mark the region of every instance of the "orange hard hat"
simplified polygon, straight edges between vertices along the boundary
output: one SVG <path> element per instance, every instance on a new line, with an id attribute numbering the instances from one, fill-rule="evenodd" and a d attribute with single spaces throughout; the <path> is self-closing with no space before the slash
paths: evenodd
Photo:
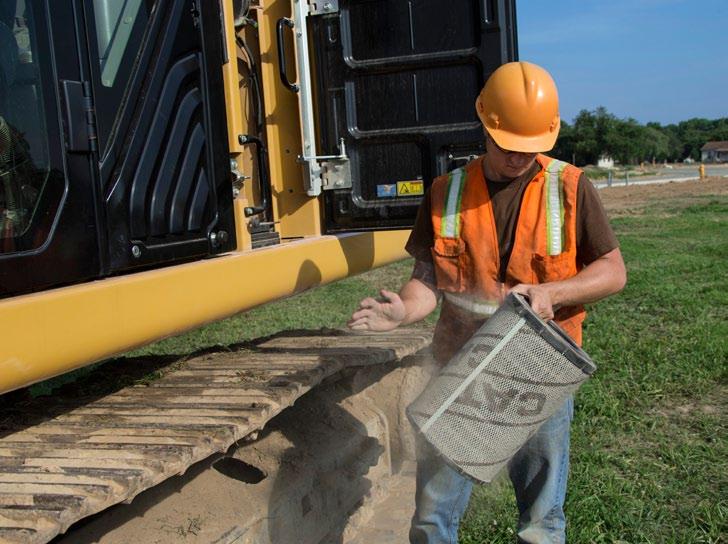
<path id="1" fill-rule="evenodd" d="M 550 75 L 543 67 L 527 62 L 512 62 L 503 65 L 493 72 L 476 100 L 476 111 L 485 128 L 497 145 L 507 150 L 525 152 L 543 152 L 552 149 L 556 141 L 560 128 L 560 121 L 557 88 Z"/>

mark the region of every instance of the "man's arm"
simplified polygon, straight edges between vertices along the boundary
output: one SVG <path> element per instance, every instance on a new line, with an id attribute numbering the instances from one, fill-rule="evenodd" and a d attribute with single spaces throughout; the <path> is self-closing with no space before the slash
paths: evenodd
<path id="1" fill-rule="evenodd" d="M 353 314 L 347 325 L 354 330 L 389 331 L 401 325 L 406 325 L 422 320 L 436 308 L 438 301 L 437 290 L 427 282 L 427 275 L 420 272 L 428 265 L 417 261 L 413 273 L 413 277 L 403 286 L 398 294 L 385 290 L 380 291 L 381 299 L 377 300 L 370 297 L 362 300 L 358 308 Z M 417 277 L 422 275 L 424 279 Z"/>
<path id="2" fill-rule="evenodd" d="M 545 320 L 553 319 L 555 309 L 564 306 L 576 305 L 593 302 L 619 292 L 623 289 L 626 283 L 626 271 L 620 250 L 616 248 L 596 259 L 571 278 L 560 281 L 541 284 L 518 284 L 510 290 L 527 296 L 534 311 Z"/>

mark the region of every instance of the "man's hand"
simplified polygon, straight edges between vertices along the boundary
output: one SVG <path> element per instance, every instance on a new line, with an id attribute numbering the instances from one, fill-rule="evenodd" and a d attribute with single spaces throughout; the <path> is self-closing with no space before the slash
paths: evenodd
<path id="1" fill-rule="evenodd" d="M 380 291 L 381 298 L 377 300 L 370 297 L 363 300 L 347 324 L 352 330 L 365 330 L 382 332 L 391 330 L 401 325 L 407 325 L 422 320 L 437 307 L 437 294 L 434 288 L 425 284 L 422 280 L 411 278 L 402 288 L 399 294 L 385 290 Z"/>
<path id="2" fill-rule="evenodd" d="M 547 284 L 518 284 L 509 291 L 515 292 L 528 297 L 531 307 L 538 316 L 547 321 L 554 319 L 554 303 L 552 299 L 552 295 Z"/>
<path id="3" fill-rule="evenodd" d="M 405 305 L 398 294 L 382 289 L 380 292 L 381 300 L 377 300 L 371 297 L 369 297 L 361 301 L 359 307 L 353 314 L 351 320 L 347 323 L 348 327 L 354 330 L 388 331 L 394 329 L 402 323 L 406 316 L 406 310 Z"/>
<path id="4" fill-rule="evenodd" d="M 510 290 L 528 297 L 533 310 L 542 318 L 546 320 L 553 319 L 555 310 L 563 306 L 570 306 L 594 302 L 620 291 L 624 288 L 626 281 L 626 272 L 620 250 L 616 248 L 593 261 L 574 276 L 565 280 L 541 284 L 518 284 Z"/>

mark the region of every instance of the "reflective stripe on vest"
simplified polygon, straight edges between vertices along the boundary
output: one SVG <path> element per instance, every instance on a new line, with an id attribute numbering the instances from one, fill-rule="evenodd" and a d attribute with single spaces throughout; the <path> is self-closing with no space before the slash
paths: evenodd
<path id="1" fill-rule="evenodd" d="M 565 237 L 564 232 L 564 196 L 562 175 L 568 163 L 554 159 L 549 164 L 544 172 L 546 217 L 546 235 L 548 256 L 561 254 L 564 250 Z M 460 228 L 461 220 L 460 215 L 462 196 L 466 178 L 465 170 L 461 168 L 449 173 L 448 186 L 445 198 L 444 215 L 441 223 L 440 236 L 447 238 L 456 238 L 460 236 Z"/>
<path id="2" fill-rule="evenodd" d="M 444 209 L 444 216 L 441 223 L 441 236 L 445 238 L 457 238 L 460 234 L 460 213 L 462 196 L 465 177 L 464 168 L 459 168 L 449 174 L 449 178 Z"/>
<path id="3" fill-rule="evenodd" d="M 558 255 L 564 251 L 564 200 L 562 174 L 568 163 L 554 159 L 549 164 L 544 173 L 546 187 L 545 192 L 547 239 L 547 250 L 549 255 Z"/>
<path id="4" fill-rule="evenodd" d="M 456 293 L 445 291 L 443 293 L 445 298 L 452 304 L 473 314 L 478 317 L 488 318 L 495 313 L 499 306 L 499 302 L 496 300 L 481 300 L 475 299 L 471 296 L 460 293 Z"/>

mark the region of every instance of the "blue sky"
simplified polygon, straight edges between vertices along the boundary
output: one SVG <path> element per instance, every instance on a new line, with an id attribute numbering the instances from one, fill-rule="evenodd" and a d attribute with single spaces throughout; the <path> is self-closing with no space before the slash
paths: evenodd
<path id="1" fill-rule="evenodd" d="M 581 109 L 593 109 L 601 105 L 620 118 L 632 117 L 641 122 L 656 121 L 667 124 L 695 117 L 715 118 L 728 116 L 728 0 L 517 0 L 518 35 L 520 60 L 527 60 L 542 65 L 550 71 L 559 88 L 562 118 L 570 122 Z"/>

